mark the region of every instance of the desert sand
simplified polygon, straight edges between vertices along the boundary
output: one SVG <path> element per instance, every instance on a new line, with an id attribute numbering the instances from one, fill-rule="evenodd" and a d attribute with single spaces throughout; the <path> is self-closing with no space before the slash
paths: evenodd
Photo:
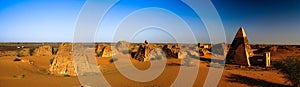
<path id="1" fill-rule="evenodd" d="M 17 56 L 7 56 L 0 58 L 0 86 L 3 87 L 41 87 L 39 86 L 46 87 L 81 87 L 80 83 L 77 77 L 67 77 L 51 75 L 46 70 L 50 68 L 49 59 L 54 56 L 37 56 L 19 57 L 23 61 L 12 61 Z M 143 87 L 163 87 L 170 86 L 174 81 L 177 76 L 180 65 L 180 59 L 170 58 L 168 59 L 166 68 L 160 76 L 154 80 L 149 82 L 136 82 L 129 79 L 121 75 L 115 67 L 114 64 L 109 62 L 110 58 L 103 58 L 97 57 L 99 65 L 106 67 L 101 69 L 107 81 L 109 82 L 111 86 L 116 87 L 130 87 L 134 86 Z M 228 69 L 225 67 L 222 77 L 218 85 L 220 87 L 238 87 L 265 86 L 286 86 L 290 84 L 287 80 L 283 78 L 281 74 L 277 70 L 263 71 L 245 70 L 237 68 Z M 194 87 L 198 87 L 203 86 L 208 72 L 209 68 L 205 62 L 200 60 L 195 60 L 200 62 L 199 72 L 198 73 L 197 78 L 194 84 Z M 135 67 L 141 70 L 145 70 L 150 67 L 151 62 L 140 62 L 134 59 L 130 59 L 135 66 Z M 24 78 L 17 77 L 23 73 Z"/>

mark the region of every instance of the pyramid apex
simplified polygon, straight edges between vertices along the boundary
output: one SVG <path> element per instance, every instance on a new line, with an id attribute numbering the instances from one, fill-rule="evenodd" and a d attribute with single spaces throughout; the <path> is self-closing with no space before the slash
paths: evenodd
<path id="1" fill-rule="evenodd" d="M 242 25 L 239 29 L 245 30 L 244 29 Z"/>
<path id="2" fill-rule="evenodd" d="M 244 28 L 241 26 L 238 31 L 239 32 L 241 32 L 242 36 L 245 37 L 246 37 L 246 34 Z"/>

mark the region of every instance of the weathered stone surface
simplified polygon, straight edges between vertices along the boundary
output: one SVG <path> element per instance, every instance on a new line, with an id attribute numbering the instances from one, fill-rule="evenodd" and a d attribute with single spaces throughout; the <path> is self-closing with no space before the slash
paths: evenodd
<path id="1" fill-rule="evenodd" d="M 140 45 L 138 50 L 134 57 L 134 59 L 136 59 L 140 61 L 149 61 L 150 59 L 150 53 L 153 48 L 153 47 L 148 44 L 149 43 L 145 43 L 141 45 Z"/>
<path id="2" fill-rule="evenodd" d="M 189 57 L 187 50 L 183 51 L 179 51 L 178 54 L 178 59 L 184 59 L 188 57 Z"/>
<path id="3" fill-rule="evenodd" d="M 248 42 L 248 40 L 246 36 L 246 34 L 243 28 L 241 27 L 238 31 L 231 45 L 228 53 L 226 57 L 227 61 L 228 62 L 233 63 L 231 62 L 241 65 L 246 65 L 251 66 L 249 59 L 249 57 L 253 56 L 253 51 L 252 53 L 251 48 Z"/>
<path id="4" fill-rule="evenodd" d="M 149 57 L 150 58 L 145 59 L 146 61 L 153 60 L 160 60 L 165 57 L 165 55 L 162 49 L 157 47 L 155 47 L 155 48 L 151 50 Z"/>
<path id="5" fill-rule="evenodd" d="M 73 56 L 76 66 L 75 65 L 76 73 L 81 76 L 82 76 L 86 75 L 99 73 L 98 63 L 95 60 L 96 58 L 94 54 L 95 54 L 95 48 L 89 46 L 91 46 L 94 44 L 88 44 L 76 43 L 74 44 L 73 45 L 73 53 L 74 51 L 73 55 L 75 56 Z"/>
<path id="6" fill-rule="evenodd" d="M 48 70 L 52 73 L 50 74 L 59 75 L 67 74 L 72 76 L 76 76 L 74 65 L 73 58 L 72 48 L 72 44 L 68 43 L 62 43 L 60 46 L 56 56 L 54 57 L 53 64 L 52 62 L 50 69 Z"/>
<path id="7" fill-rule="evenodd" d="M 194 58 L 199 58 L 200 56 L 199 52 L 196 50 L 186 50 L 186 51 L 189 56 L 189 57 Z"/>
<path id="8" fill-rule="evenodd" d="M 51 56 L 52 54 L 52 47 L 49 45 L 44 45 L 46 46 L 41 46 L 35 49 L 33 55 L 34 56 Z"/>
<path id="9" fill-rule="evenodd" d="M 130 45 L 131 50 L 130 48 L 131 52 L 137 52 L 139 48 L 140 45 L 138 44 L 132 44 L 134 45 Z"/>
<path id="10" fill-rule="evenodd" d="M 198 48 L 204 48 L 204 44 L 202 43 L 198 43 Z"/>
<path id="11" fill-rule="evenodd" d="M 119 41 L 116 45 L 115 47 L 117 51 L 121 52 L 126 51 L 130 50 L 129 49 L 130 43 L 126 41 Z"/>
<path id="12" fill-rule="evenodd" d="M 135 53 L 136 52 L 132 52 L 136 54 L 134 56 L 133 58 L 138 60 L 140 61 L 144 61 L 157 60 L 161 60 L 161 59 L 166 57 L 164 52 L 161 47 L 161 46 L 154 44 L 148 44 L 148 43 L 146 40 L 143 45 L 142 43 L 139 47 L 137 52 Z"/>
<path id="13" fill-rule="evenodd" d="M 211 51 L 213 55 L 215 55 L 226 56 L 228 49 L 227 45 L 224 43 L 218 43 L 220 44 L 216 44 L 211 47 L 211 50 L 213 51 Z"/>
<path id="14" fill-rule="evenodd" d="M 206 56 L 211 54 L 211 52 L 206 48 L 200 48 L 199 51 L 199 56 Z"/>
<path id="15" fill-rule="evenodd" d="M 179 59 L 190 57 L 188 58 L 199 58 L 200 57 L 199 53 L 198 49 L 199 51 L 199 46 L 198 48 L 199 43 L 198 45 L 196 44 L 181 44 L 180 47 L 181 50 L 179 55 L 180 55 Z"/>
<path id="16" fill-rule="evenodd" d="M 210 45 L 205 44 L 201 43 L 198 43 L 198 48 L 210 48 Z"/>
<path id="17" fill-rule="evenodd" d="M 110 46 L 106 46 L 102 49 L 101 53 L 102 52 L 101 58 L 102 57 L 111 57 L 115 55 L 116 55 L 117 52 L 115 48 Z"/>
<path id="18" fill-rule="evenodd" d="M 17 56 L 30 56 L 30 48 L 22 48 L 18 53 L 17 51 Z"/>
<path id="19" fill-rule="evenodd" d="M 104 44 L 97 44 L 96 48 L 95 52 L 96 50 L 96 54 L 98 52 L 101 52 L 105 46 Z"/>
<path id="20" fill-rule="evenodd" d="M 165 53 L 167 58 L 178 58 L 180 54 L 179 51 L 180 53 L 180 48 L 176 47 L 178 46 L 172 45 L 164 45 L 164 47 L 162 48 Z"/>
<path id="21" fill-rule="evenodd" d="M 250 58 L 251 64 L 252 65 L 265 67 L 269 67 L 271 64 L 271 59 L 270 52 L 263 52 L 265 53 L 256 54 Z"/>

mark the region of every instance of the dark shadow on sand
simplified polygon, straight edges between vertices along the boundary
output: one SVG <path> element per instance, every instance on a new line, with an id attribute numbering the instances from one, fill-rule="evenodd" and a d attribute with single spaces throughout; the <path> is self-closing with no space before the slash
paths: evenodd
<path id="1" fill-rule="evenodd" d="M 212 62 L 219 63 L 220 64 L 224 64 L 225 62 L 225 60 L 217 59 L 210 58 L 198 57 L 191 57 L 191 58 L 203 61 Z"/>
<path id="2" fill-rule="evenodd" d="M 261 87 L 292 87 L 290 86 L 281 84 L 269 82 L 264 80 L 252 78 L 249 77 L 236 74 L 231 74 L 230 76 L 226 76 L 226 78 L 227 78 L 229 82 L 233 82 L 237 83 L 246 84 L 250 86 Z"/>
<path id="3" fill-rule="evenodd" d="M 176 63 L 169 63 L 166 65 L 171 66 L 182 66 L 182 64 Z"/>

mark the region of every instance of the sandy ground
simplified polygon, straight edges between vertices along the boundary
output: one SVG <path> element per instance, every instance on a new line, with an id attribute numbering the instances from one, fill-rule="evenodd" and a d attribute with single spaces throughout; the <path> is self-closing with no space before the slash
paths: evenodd
<path id="1" fill-rule="evenodd" d="M 81 85 L 76 77 L 61 77 L 50 75 L 48 75 L 47 70 L 49 67 L 49 59 L 53 57 L 51 56 L 43 57 L 22 57 L 20 58 L 24 60 L 23 61 L 15 62 L 12 60 L 16 57 L 1 57 L 0 60 L 0 87 L 77 87 Z M 19 78 L 18 76 L 22 75 L 23 74 L 24 74 L 24 78 Z M 30 62 L 34 62 L 31 65 Z"/>
<path id="2" fill-rule="evenodd" d="M 19 57 L 23 60 L 18 62 L 13 61 L 14 55 L 9 57 L 0 57 L 0 87 L 61 87 L 81 87 L 80 83 L 77 77 L 66 77 L 49 75 L 47 70 L 49 67 L 49 59 L 55 56 L 45 56 L 37 57 L 33 56 L 25 57 Z M 114 87 L 167 87 L 171 85 L 175 80 L 178 76 L 178 72 L 180 68 L 180 59 L 171 59 L 173 58 L 167 60 L 167 64 L 164 70 L 161 75 L 157 78 L 151 81 L 147 82 L 139 82 L 131 80 L 122 75 L 116 68 L 114 64 L 109 62 L 110 58 L 97 58 L 99 64 L 102 68 L 100 69 L 103 73 L 107 81 Z M 290 84 L 286 79 L 282 78 L 282 75 L 278 73 L 279 72 L 275 70 L 269 71 L 251 71 L 239 69 L 224 69 L 223 73 L 218 85 L 220 87 L 253 87 L 251 86 L 260 87 L 267 87 L 286 86 Z M 204 84 L 209 68 L 205 62 L 196 59 L 192 61 L 200 62 L 199 69 L 196 79 L 193 85 L 195 87 L 200 87 Z M 151 62 L 139 62 L 133 59 L 130 59 L 134 66 L 140 70 L 147 70 L 151 66 Z M 23 74 L 24 78 L 18 77 Z M 123 62 L 120 60 L 116 62 Z M 125 65 L 121 67 L 126 67 Z"/>

